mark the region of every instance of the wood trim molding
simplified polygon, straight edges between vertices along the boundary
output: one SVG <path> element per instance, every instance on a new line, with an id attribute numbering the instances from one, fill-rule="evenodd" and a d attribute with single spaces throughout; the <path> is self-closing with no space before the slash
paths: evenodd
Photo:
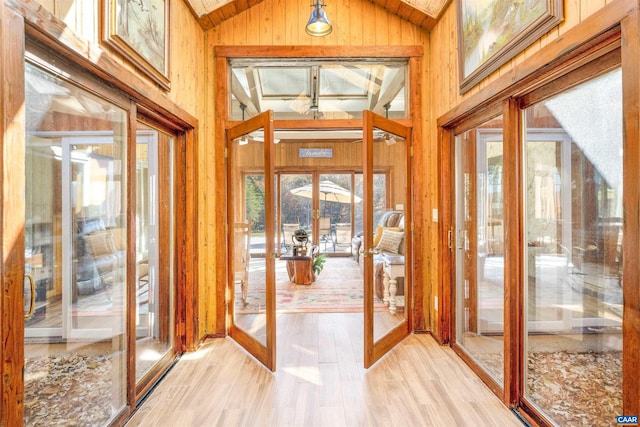
<path id="1" fill-rule="evenodd" d="M 623 298 L 625 302 L 623 316 L 623 339 L 625 351 L 623 355 L 623 414 L 640 413 L 640 377 L 636 374 L 640 368 L 640 306 L 640 265 L 637 261 L 640 257 L 640 245 L 637 240 L 640 235 L 640 189 L 637 172 L 640 167 L 640 112 L 638 108 L 640 104 L 640 59 L 638 55 L 640 48 L 640 10 L 637 10 L 622 21 L 623 38 L 626 42 L 622 44 L 623 123 L 624 134 L 623 147 L 623 183 L 624 216 L 623 233 L 625 237 L 623 248 L 623 275 L 624 279 Z"/>
<path id="2" fill-rule="evenodd" d="M 423 46 L 215 46 L 214 51 L 214 57 L 237 58 L 266 58 L 270 59 L 281 58 L 351 58 L 355 59 L 364 58 L 398 58 L 423 57 Z"/>
<path id="3" fill-rule="evenodd" d="M 504 169 L 503 183 L 504 189 L 504 199 L 503 220 L 505 225 L 504 232 L 504 258 L 510 261 L 505 263 L 504 300 L 504 388 L 503 402 L 510 407 L 516 407 L 522 391 L 523 359 L 523 340 L 524 312 L 520 303 L 523 299 L 524 285 L 524 257 L 527 255 L 523 253 L 524 241 L 523 219 L 524 209 L 522 197 L 510 197 L 509 195 L 520 194 L 523 187 L 523 166 L 522 115 L 516 101 L 511 99 L 503 103 L 503 131 L 504 135 L 503 150 L 504 163 L 512 166 Z"/>
<path id="4" fill-rule="evenodd" d="M 228 61 L 224 58 L 215 58 L 215 79 L 216 83 L 215 98 L 215 150 L 216 154 L 214 168 L 216 187 L 214 198 L 215 214 L 214 225 L 215 229 L 214 244 L 216 248 L 226 248 L 228 244 L 228 233 L 223 231 L 227 222 L 227 210 L 226 191 L 228 184 L 226 174 L 227 163 L 226 120 L 228 116 L 227 90 L 228 86 Z M 227 307 L 226 298 L 228 261 L 226 251 L 220 250 L 215 252 L 215 275 L 216 279 L 215 288 L 216 313 L 214 334 L 219 335 L 224 335 L 228 332 Z"/>
<path id="5" fill-rule="evenodd" d="M 0 62 L 0 173 L 2 180 L 0 195 L 2 206 L 0 213 L 0 236 L 2 236 L 1 257 L 2 288 L 0 292 L 0 379 L 1 404 L 0 409 L 0 426 L 18 426 L 23 424 L 23 388 L 24 346 L 23 277 L 25 254 L 24 228 L 25 210 L 24 190 L 25 186 L 25 112 L 23 107 L 24 93 L 24 23 L 20 16 L 4 4 L 0 4 L 0 54 L 2 58 Z"/>
<path id="6" fill-rule="evenodd" d="M 453 266 L 455 265 L 455 253 L 452 249 L 455 239 L 455 232 L 452 228 L 455 208 L 455 202 L 450 191 L 439 191 L 439 204 L 440 216 L 438 226 L 439 262 L 437 292 L 438 299 L 437 310 L 437 329 L 435 336 L 440 344 L 450 343 L 451 329 L 456 326 L 451 324 L 452 315 L 451 310 L 454 305 L 455 289 L 455 279 Z M 454 165 L 453 161 L 455 137 L 452 129 L 438 128 L 439 151 L 438 174 L 438 189 L 451 189 L 454 184 Z"/>

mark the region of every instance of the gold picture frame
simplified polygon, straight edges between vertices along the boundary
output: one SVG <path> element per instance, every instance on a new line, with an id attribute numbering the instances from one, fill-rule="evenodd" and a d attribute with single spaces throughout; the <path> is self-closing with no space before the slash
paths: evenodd
<path id="1" fill-rule="evenodd" d="M 121 54 L 138 69 L 164 89 L 168 91 L 170 87 L 169 70 L 169 24 L 170 0 L 103 0 L 102 14 L 103 42 Z"/>
<path id="2" fill-rule="evenodd" d="M 510 0 L 457 0 L 458 30 L 458 44 L 460 93 L 464 94 L 479 82 L 530 45 L 563 20 L 563 0 L 521 0 L 517 2 Z"/>

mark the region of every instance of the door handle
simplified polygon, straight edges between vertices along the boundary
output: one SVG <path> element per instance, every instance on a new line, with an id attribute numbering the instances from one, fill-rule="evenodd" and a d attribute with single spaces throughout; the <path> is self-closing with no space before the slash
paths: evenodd
<path id="1" fill-rule="evenodd" d="M 30 301 L 30 305 L 28 313 L 24 315 L 24 319 L 26 320 L 32 317 L 35 309 L 36 292 L 35 287 L 35 281 L 33 277 L 29 274 L 25 274 L 24 276 L 29 280 L 30 284 L 30 290 L 31 296 Z"/>
<path id="2" fill-rule="evenodd" d="M 375 247 L 374 248 L 370 248 L 368 252 L 369 252 L 370 255 L 373 255 L 380 254 L 381 250 Z"/>

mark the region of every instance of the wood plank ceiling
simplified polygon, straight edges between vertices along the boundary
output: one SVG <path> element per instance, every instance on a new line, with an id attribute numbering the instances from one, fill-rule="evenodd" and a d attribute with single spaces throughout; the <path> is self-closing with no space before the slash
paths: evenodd
<path id="1" fill-rule="evenodd" d="M 445 7 L 451 0 L 369 0 L 374 3 L 410 22 L 429 31 L 433 28 Z M 193 14 L 198 20 L 201 27 L 206 31 L 220 24 L 226 20 L 248 9 L 261 2 L 263 0 L 186 0 Z"/>

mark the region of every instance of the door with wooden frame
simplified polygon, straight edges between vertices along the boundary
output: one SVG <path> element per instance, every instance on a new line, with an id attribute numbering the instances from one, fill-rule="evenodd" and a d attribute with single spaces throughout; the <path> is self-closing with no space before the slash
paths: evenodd
<path id="1" fill-rule="evenodd" d="M 270 370 L 276 370 L 275 280 L 276 237 L 274 156 L 273 143 L 273 112 L 267 111 L 227 130 L 228 164 L 228 244 L 229 275 L 228 279 L 229 311 L 229 335 Z"/>
<path id="2" fill-rule="evenodd" d="M 411 161 L 411 128 L 405 126 L 368 111 L 363 111 L 364 233 L 364 330 L 364 365 L 367 369 L 410 333 L 412 300 L 411 271 L 411 193 L 410 187 Z M 374 170 L 380 165 L 388 163 L 390 159 L 404 159 L 390 172 L 389 195 L 374 186 Z"/>

